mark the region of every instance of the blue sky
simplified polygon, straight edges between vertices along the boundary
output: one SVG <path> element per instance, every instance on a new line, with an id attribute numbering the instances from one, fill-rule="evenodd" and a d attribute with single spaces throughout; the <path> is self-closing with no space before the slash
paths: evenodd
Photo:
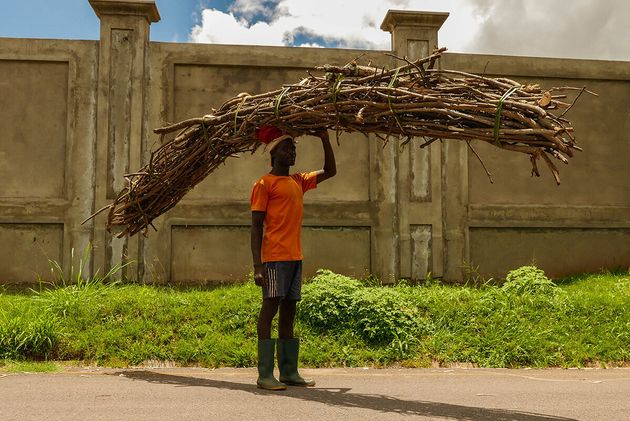
<path id="1" fill-rule="evenodd" d="M 0 0 L 0 37 L 77 39 L 96 40 L 99 36 L 99 21 L 87 0 Z M 246 16 L 246 26 L 252 26 L 259 22 L 269 22 L 271 18 L 261 13 L 242 13 L 238 5 L 229 8 L 237 2 L 229 0 L 155 0 L 162 19 L 150 27 L 150 36 L 152 41 L 173 42 L 196 42 L 191 37 L 192 27 L 202 24 L 202 10 L 207 9 L 219 11 L 227 15 L 231 13 L 237 20 Z M 338 47 L 341 41 L 296 28 L 295 34 L 284 45 L 297 45 L 311 43 L 326 47 Z M 279 2 L 272 0 L 254 0 L 250 3 L 256 3 L 270 10 Z"/>
<path id="2" fill-rule="evenodd" d="M 349 48 L 390 50 L 390 35 L 380 30 L 380 24 L 389 9 L 440 11 L 451 13 L 439 33 L 440 45 L 458 52 L 617 60 L 630 61 L 630 33 L 627 29 L 627 18 L 630 14 L 630 1 L 611 0 L 321 0 L 156 0 L 162 21 L 151 25 L 151 40 L 166 42 L 195 42 L 204 43 Z M 99 36 L 99 21 L 87 0 L 0 0 L 0 37 L 81 39 L 96 40 Z"/>
<path id="3" fill-rule="evenodd" d="M 0 0 L 0 37 L 38 38 L 63 38 L 96 40 L 99 36 L 99 21 L 87 0 Z M 151 26 L 151 39 L 155 41 L 187 41 L 192 27 L 198 22 L 200 9 L 203 5 L 217 8 L 221 10 L 227 10 L 228 0 L 215 1 L 183 0 L 156 0 L 161 16 L 161 21 Z"/>

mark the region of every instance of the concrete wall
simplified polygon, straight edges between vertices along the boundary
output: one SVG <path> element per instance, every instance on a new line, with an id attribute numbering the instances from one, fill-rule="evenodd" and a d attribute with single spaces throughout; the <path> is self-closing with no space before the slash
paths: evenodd
<path id="1" fill-rule="evenodd" d="M 182 119 L 202 115 L 240 92 L 261 93 L 301 79 L 307 69 L 325 63 L 344 64 L 366 52 L 349 50 L 158 43 L 148 43 L 149 25 L 160 17 L 151 1 L 91 1 L 101 20 L 101 41 L 0 39 L 0 262 L 0 282 L 32 282 L 49 276 L 48 259 L 60 261 L 68 273 L 89 243 L 93 249 L 88 267 L 92 270 L 130 261 L 123 274 L 129 278 L 149 282 L 188 282 L 240 280 L 252 269 L 249 245 L 249 196 L 252 183 L 269 169 L 268 155 L 260 154 L 233 159 L 196 187 L 177 207 L 153 222 L 159 231 L 119 240 L 104 231 L 104 214 L 82 226 L 81 220 L 110 202 L 124 183 L 123 174 L 142 166 L 159 141 L 150 129 Z M 459 281 L 473 269 L 487 276 L 501 277 L 511 268 L 534 261 L 554 276 L 630 265 L 630 168 L 625 164 L 630 154 L 630 63 L 457 54 L 445 54 L 442 67 L 509 77 L 546 86 L 585 85 L 600 94 L 599 98 L 585 97 L 569 113 L 584 151 L 561 169 L 562 185 L 558 187 L 543 166 L 541 179 L 530 178 L 529 158 L 484 144 L 474 144 L 496 181 L 491 185 L 477 160 L 464 143 L 449 140 L 426 148 L 381 146 L 379 139 L 344 133 L 334 144 L 339 175 L 306 195 L 303 237 L 306 276 L 323 267 L 358 276 L 373 272 L 387 281 L 400 277 L 423 278 L 428 274 Z M 442 14 L 389 12 L 382 27 L 392 33 L 392 51 L 413 58 L 427 54 L 429 46 L 437 44 L 437 31 L 446 16 Z M 321 168 L 323 157 L 318 139 L 305 136 L 299 144 L 296 171 Z M 383 66 L 394 64 L 381 52 L 371 51 L 361 58 Z"/>

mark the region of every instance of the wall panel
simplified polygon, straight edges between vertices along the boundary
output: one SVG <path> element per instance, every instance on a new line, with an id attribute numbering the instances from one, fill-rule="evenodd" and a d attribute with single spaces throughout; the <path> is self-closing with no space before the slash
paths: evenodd
<path id="1" fill-rule="evenodd" d="M 205 226 L 172 226 L 171 263 L 172 267 L 171 280 L 176 283 L 216 281 L 231 281 L 242 280 L 252 269 L 249 226 Z"/>
<path id="2" fill-rule="evenodd" d="M 68 89 L 69 67 L 68 62 L 57 61 L 11 60 L 0 59 L 0 119 L 0 198 L 64 198 L 68 110 Z"/>
<path id="3" fill-rule="evenodd" d="M 0 228 L 0 242 L 3 246 L 0 255 L 0 283 L 14 283 L 35 282 L 40 279 L 51 280 L 50 259 L 63 265 L 63 242 L 64 226 L 60 224 L 39 224 L 1 223 Z"/>
<path id="4" fill-rule="evenodd" d="M 535 264 L 545 270 L 548 276 L 559 277 L 586 272 L 595 272 L 605 269 L 623 268 L 624 270 L 630 267 L 630 228 L 618 229 L 542 228 L 515 228 L 471 228 L 470 233 L 470 253 L 472 266 L 477 268 L 482 275 L 502 278 L 510 270 L 523 265 Z"/>
<path id="5" fill-rule="evenodd" d="M 370 244 L 370 227 L 323 227 L 305 226 L 303 230 L 302 238 L 303 242 L 304 264 L 304 276 L 308 277 L 314 275 L 318 269 L 323 268 L 352 276 L 363 277 L 369 274 L 371 265 Z"/>
<path id="6" fill-rule="evenodd" d="M 249 226 L 172 226 L 172 273 L 171 280 L 178 283 L 216 281 L 228 280 L 233 281 L 244 279 L 252 270 Z M 324 268 L 357 276 L 364 276 L 369 273 L 370 261 L 370 230 L 365 227 L 317 227 L 305 226 L 303 230 L 304 276 L 313 276 L 319 268 Z"/>
<path id="7" fill-rule="evenodd" d="M 432 238 L 432 229 L 431 225 L 412 225 L 410 228 L 411 244 L 411 279 L 426 279 L 429 274 L 434 275 L 433 271 Z"/>

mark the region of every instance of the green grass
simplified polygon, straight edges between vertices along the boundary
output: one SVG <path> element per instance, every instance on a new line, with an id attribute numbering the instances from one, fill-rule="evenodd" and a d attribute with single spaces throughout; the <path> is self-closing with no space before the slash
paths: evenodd
<path id="1" fill-rule="evenodd" d="M 484 367 L 573 367 L 626 364 L 630 362 L 630 277 L 628 273 L 586 275 L 553 283 L 540 271 L 530 266 L 511 272 L 505 285 L 452 286 L 433 281 L 416 284 L 399 283 L 396 287 L 378 287 L 374 280 L 360 281 L 325 271 L 305 284 L 295 329 L 302 340 L 301 360 L 303 365 L 315 367 L 344 366 L 428 366 L 435 364 L 467 363 Z M 180 365 L 225 366 L 254 366 L 256 362 L 256 320 L 260 302 L 260 289 L 251 282 L 231 286 L 186 289 L 88 280 L 29 292 L 9 292 L 0 290 L 0 366 L 33 361 L 75 360 L 115 367 L 140 364 L 149 360 L 174 361 Z"/>
<path id="2" fill-rule="evenodd" d="M 31 361 L 14 361 L 8 360 L 4 361 L 0 360 L 0 372 L 17 373 L 25 373 L 48 372 L 56 372 L 60 370 L 59 365 L 53 362 L 43 361 L 45 362 Z"/>

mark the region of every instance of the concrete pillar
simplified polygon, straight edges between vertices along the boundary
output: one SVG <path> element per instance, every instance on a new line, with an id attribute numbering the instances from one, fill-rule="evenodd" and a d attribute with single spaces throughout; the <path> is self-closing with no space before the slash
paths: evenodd
<path id="1" fill-rule="evenodd" d="M 370 192 L 372 207 L 371 253 L 372 257 L 371 272 L 380 278 L 383 283 L 392 283 L 400 278 L 398 213 L 397 200 L 398 191 L 396 180 L 398 161 L 397 141 L 393 139 L 391 145 L 383 147 L 380 140 L 373 135 L 370 135 L 370 148 L 371 166 L 374 170 L 370 178 Z"/>
<path id="2" fill-rule="evenodd" d="M 376 159 L 394 160 L 394 164 L 386 165 L 396 174 L 384 176 L 380 182 L 384 190 L 396 192 L 388 196 L 395 196 L 394 210 L 395 220 L 392 227 L 391 238 L 396 240 L 396 247 L 389 247 L 385 253 L 394 250 L 396 257 L 396 272 L 401 278 L 423 279 L 429 274 L 433 277 L 445 277 L 445 255 L 446 251 L 444 237 L 445 228 L 443 211 L 445 203 L 443 177 L 443 156 L 446 152 L 438 141 L 421 150 L 418 146 L 424 139 L 415 139 L 403 150 L 392 147 L 394 157 L 383 156 L 385 151 Z M 395 55 L 413 60 L 428 56 L 438 44 L 438 31 L 447 18 L 449 13 L 406 11 L 389 10 L 380 28 L 391 33 L 392 51 Z M 394 59 L 390 66 L 399 66 L 406 63 Z"/>
<path id="3" fill-rule="evenodd" d="M 124 175 L 138 169 L 142 163 L 142 139 L 148 134 L 147 115 L 149 28 L 151 23 L 159 21 L 160 17 L 154 0 L 88 0 L 101 21 L 100 32 L 98 78 L 96 156 L 100 159 L 96 162 L 95 199 L 95 208 L 99 209 L 112 202 L 116 195 L 125 185 Z M 140 250 L 142 246 L 141 236 L 118 239 L 106 232 L 104 227 L 106 215 L 100 214 L 94 224 L 94 267 L 105 272 L 116 264 L 131 262 L 122 273 L 129 280 L 142 279 L 143 264 Z"/>
<path id="4" fill-rule="evenodd" d="M 391 40 L 392 50 L 396 53 L 402 53 L 411 59 L 421 58 L 427 56 L 438 44 L 438 31 L 449 15 L 448 13 L 438 12 L 412 11 L 389 10 L 384 19 L 381 25 L 381 29 L 391 33 L 392 42 Z"/>

